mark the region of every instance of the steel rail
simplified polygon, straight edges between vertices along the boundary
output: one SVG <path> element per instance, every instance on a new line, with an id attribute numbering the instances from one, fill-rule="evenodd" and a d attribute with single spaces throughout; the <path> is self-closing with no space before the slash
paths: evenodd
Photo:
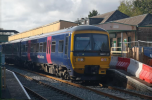
<path id="1" fill-rule="evenodd" d="M 152 100 L 152 96 L 149 96 L 136 93 L 129 91 L 117 88 L 110 86 L 107 87 L 112 90 L 116 90 L 126 93 L 133 95 L 138 96 L 142 98 L 148 99 Z"/>
<path id="2" fill-rule="evenodd" d="M 58 78 L 57 78 L 47 75 L 41 73 L 35 72 L 29 70 L 25 70 L 30 72 L 36 74 L 49 78 L 59 81 L 63 83 L 65 83 L 76 87 L 88 90 L 92 91 L 100 95 L 104 95 L 104 96 L 118 100 L 126 100 L 126 99 L 116 96 L 103 92 L 93 89 L 83 86 L 78 84 L 72 83 L 68 81 L 62 80 Z"/>
<path id="3" fill-rule="evenodd" d="M 23 75 L 17 72 L 13 72 L 20 75 L 31 80 L 43 85 L 52 89 L 56 91 L 59 91 L 60 93 L 61 95 L 61 93 L 66 95 L 74 99 L 79 100 L 83 100 L 83 99 L 78 97 L 74 95 L 59 89 L 47 84 L 37 80 L 25 75 Z"/>
<path id="4" fill-rule="evenodd" d="M 31 93 L 37 97 L 41 99 L 39 100 L 49 100 L 45 98 L 35 92 L 28 88 L 29 87 L 24 86 L 24 87 L 27 91 Z"/>

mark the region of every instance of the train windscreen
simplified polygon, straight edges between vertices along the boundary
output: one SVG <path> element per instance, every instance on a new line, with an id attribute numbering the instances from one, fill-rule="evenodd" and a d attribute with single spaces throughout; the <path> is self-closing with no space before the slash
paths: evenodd
<path id="1" fill-rule="evenodd" d="M 102 55 L 107 55 L 107 52 L 110 53 L 109 49 L 109 45 L 108 36 L 104 34 L 98 34 L 92 33 L 94 34 L 88 33 L 88 34 L 86 33 L 84 34 L 75 34 L 74 41 L 74 54 L 77 55 L 81 55 L 81 52 L 83 57 L 83 55 L 86 56 L 97 56 L 101 55 L 102 52 Z"/>

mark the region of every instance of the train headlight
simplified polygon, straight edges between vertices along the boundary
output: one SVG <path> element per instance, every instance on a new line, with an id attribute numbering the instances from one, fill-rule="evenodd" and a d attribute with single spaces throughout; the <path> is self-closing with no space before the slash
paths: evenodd
<path id="1" fill-rule="evenodd" d="M 80 61 L 83 62 L 84 60 L 84 58 L 76 58 L 76 61 Z"/>
<path id="2" fill-rule="evenodd" d="M 82 59 L 81 57 L 81 61 L 84 61 L 83 57 Z"/>
<path id="3" fill-rule="evenodd" d="M 77 57 L 77 61 L 80 61 L 82 59 L 78 58 Z"/>
<path id="4" fill-rule="evenodd" d="M 101 58 L 101 61 L 108 61 L 108 59 L 106 58 Z"/>

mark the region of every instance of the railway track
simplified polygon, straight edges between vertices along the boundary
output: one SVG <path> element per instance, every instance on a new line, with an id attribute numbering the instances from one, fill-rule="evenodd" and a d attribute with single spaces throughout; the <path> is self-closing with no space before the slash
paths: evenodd
<path id="1" fill-rule="evenodd" d="M 41 100 L 59 100 L 63 99 L 64 100 L 84 100 L 80 98 L 64 91 L 54 87 L 50 85 L 49 85 L 37 80 L 25 75 L 21 74 L 17 72 L 14 72 L 18 75 L 17 76 L 24 86 L 26 90 L 33 94 Z"/>
<path id="2" fill-rule="evenodd" d="M 32 90 L 25 86 L 24 87 L 30 96 L 31 98 L 31 100 L 48 100 L 44 97 L 43 97 Z"/>
<path id="3" fill-rule="evenodd" d="M 29 75 L 29 73 L 33 73 L 34 74 L 33 76 L 35 80 L 36 76 L 39 80 L 44 81 L 42 78 L 38 78 L 39 75 L 41 75 L 41 77 L 45 77 L 45 78 L 47 77 L 49 79 L 60 82 L 60 84 L 64 85 L 62 84 L 66 85 L 66 86 L 71 88 L 71 87 L 75 88 L 73 87 L 78 87 L 77 89 L 79 90 L 74 89 L 76 90 L 74 94 L 74 92 L 69 92 L 76 95 L 78 95 L 83 99 L 88 100 L 102 99 L 106 100 L 107 98 L 107 100 L 111 99 L 124 100 L 136 100 L 134 99 L 141 100 L 146 100 L 144 99 L 143 98 L 143 97 L 141 98 L 140 98 L 141 96 L 137 95 L 135 96 L 131 94 L 119 92 L 119 90 L 112 90 L 110 89 L 115 89 L 110 87 L 105 89 L 106 88 L 102 88 L 98 86 L 99 87 L 89 87 L 83 86 L 79 84 L 72 83 L 68 81 L 62 80 L 58 78 L 57 78 L 47 75 L 35 72 L 28 71 L 27 73 L 26 71 L 26 75 L 30 76 Z M 149 96 L 146 97 L 145 95 L 145 97 L 147 99 L 151 99 L 151 97 Z M 50 82 L 48 83 L 49 82 L 45 82 L 46 84 L 50 84 Z M 92 92 L 90 93 L 92 94 L 88 95 L 89 93 L 87 92 Z M 85 97 L 84 95 L 82 96 L 83 93 L 85 93 Z M 15 70 L 9 69 L 13 71 Z M 21 69 L 16 69 L 19 70 Z M 23 71 L 22 69 L 21 71 Z M 78 92 L 79 91 L 81 92 Z M 91 95 L 93 96 L 90 96 Z"/>
<path id="4" fill-rule="evenodd" d="M 145 95 L 133 92 L 125 90 L 118 88 L 110 86 L 108 86 L 108 89 L 115 90 L 126 93 L 132 95 L 140 97 L 144 99 L 147 99 L 152 100 L 152 96 Z"/>

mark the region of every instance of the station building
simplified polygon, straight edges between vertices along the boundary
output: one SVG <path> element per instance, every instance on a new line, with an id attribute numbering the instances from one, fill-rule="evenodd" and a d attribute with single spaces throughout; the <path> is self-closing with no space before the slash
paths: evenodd
<path id="1" fill-rule="evenodd" d="M 27 31 L 12 35 L 8 37 L 8 41 L 11 41 L 19 39 L 26 38 L 32 36 L 34 36 L 47 33 L 56 31 L 67 28 L 74 26 L 77 26 L 77 23 L 72 22 L 63 20 L 59 20 L 59 21 L 54 22 L 46 25 L 34 28 L 35 29 L 27 30 Z"/>
<path id="2" fill-rule="evenodd" d="M 32 36 L 37 35 L 44 34 L 46 33 L 55 31 L 66 28 L 79 25 L 94 25 L 98 27 L 102 28 L 106 30 L 110 33 L 110 43 L 112 47 L 115 43 L 116 48 L 121 46 L 120 41 L 121 43 L 121 33 L 123 33 L 123 41 L 126 42 L 141 40 L 144 41 L 152 41 L 152 15 L 150 14 L 145 14 L 137 16 L 131 17 L 128 16 L 118 10 L 116 10 L 114 11 L 103 14 L 91 17 L 92 18 L 83 18 L 74 22 L 72 22 L 61 20 L 51 23 L 50 24 L 38 27 L 24 32 L 12 35 L 8 37 L 8 41 L 10 41 L 23 38 Z M 126 46 L 131 47 L 132 47 L 130 43 Z"/>
<path id="3" fill-rule="evenodd" d="M 145 41 L 152 41 L 152 15 L 150 14 L 145 14 L 137 16 L 131 17 L 128 16 L 117 10 L 103 14 L 91 17 L 92 18 L 82 18 L 82 19 L 77 21 L 77 23 L 82 24 L 94 25 L 98 27 L 102 28 L 106 30 L 110 33 L 111 46 L 113 46 L 113 43 L 116 43 L 116 47 L 120 47 L 121 46 L 120 41 L 121 43 L 121 33 L 123 33 L 123 41 L 127 42 L 140 40 Z M 126 46 L 131 47 L 131 45 L 129 44 Z"/>
<path id="4" fill-rule="evenodd" d="M 0 31 L 0 43 L 5 42 L 9 41 L 8 40 L 8 36 L 9 36 L 19 33 L 18 31 L 14 30 L 5 30 L 1 28 Z"/>

